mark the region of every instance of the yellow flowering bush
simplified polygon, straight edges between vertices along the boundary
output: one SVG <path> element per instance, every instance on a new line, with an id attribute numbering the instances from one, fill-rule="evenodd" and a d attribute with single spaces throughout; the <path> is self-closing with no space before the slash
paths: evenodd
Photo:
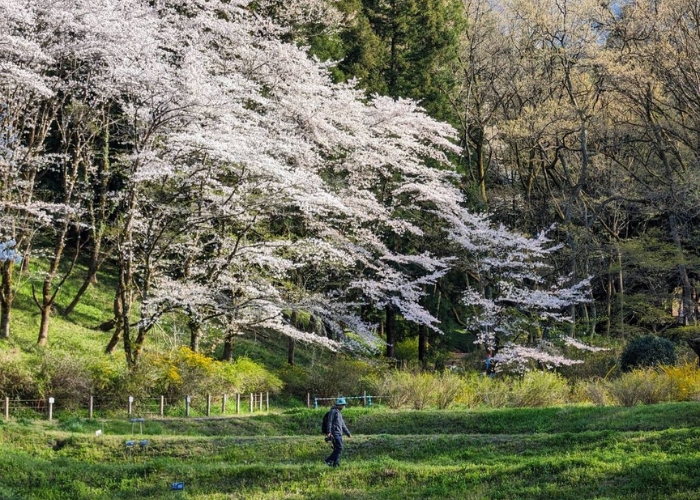
<path id="1" fill-rule="evenodd" d="M 673 400 L 678 401 L 700 401 L 700 371 L 695 364 L 686 362 L 685 364 L 676 366 L 664 366 L 660 367 L 661 372 L 667 377 L 669 382 Z"/>
<path id="2" fill-rule="evenodd" d="M 266 391 L 277 392 L 282 388 L 282 381 L 262 366 L 247 358 L 240 358 L 233 362 L 222 362 L 200 353 L 194 352 L 186 347 L 182 347 L 172 353 L 155 356 L 151 363 L 158 373 L 154 386 L 155 392 L 174 398 L 188 395 L 192 396 L 210 394 L 225 394 Z"/>

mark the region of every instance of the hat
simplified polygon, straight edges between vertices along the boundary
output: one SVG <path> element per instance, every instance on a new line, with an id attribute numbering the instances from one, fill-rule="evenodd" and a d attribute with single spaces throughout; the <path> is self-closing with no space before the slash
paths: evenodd
<path id="1" fill-rule="evenodd" d="M 335 404 L 339 406 L 343 406 L 347 405 L 346 399 L 341 397 L 337 399 Z"/>

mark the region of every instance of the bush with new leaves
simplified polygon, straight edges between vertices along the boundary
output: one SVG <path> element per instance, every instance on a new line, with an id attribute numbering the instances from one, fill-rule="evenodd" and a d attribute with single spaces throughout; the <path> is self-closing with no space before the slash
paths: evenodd
<path id="1" fill-rule="evenodd" d="M 383 401 L 392 409 L 398 409 L 408 404 L 411 400 L 414 385 L 413 380 L 415 376 L 411 372 L 392 370 L 381 375 L 368 377 L 367 381 L 370 385 L 372 392 L 383 397 Z"/>
<path id="2" fill-rule="evenodd" d="M 409 380 L 408 389 L 408 397 L 414 409 L 420 410 L 433 403 L 438 385 L 438 379 L 431 373 L 424 372 L 413 375 Z"/>
<path id="3" fill-rule="evenodd" d="M 608 390 L 614 402 L 622 406 L 634 406 L 640 404 L 655 404 L 672 400 L 673 396 L 673 387 L 668 377 L 653 368 L 647 368 L 624 373 L 620 377 L 609 382 Z"/>
<path id="4" fill-rule="evenodd" d="M 376 368 L 365 361 L 340 358 L 324 366 L 318 365 L 308 370 L 308 386 L 306 390 L 320 397 L 333 398 L 339 395 L 344 396 L 360 396 L 369 383 L 365 380 L 376 372 Z"/>
<path id="5" fill-rule="evenodd" d="M 661 372 L 667 377 L 672 393 L 672 399 L 675 401 L 700 401 L 700 371 L 695 363 L 686 363 L 679 366 L 664 366 L 660 367 Z"/>
<path id="6" fill-rule="evenodd" d="M 457 402 L 459 398 L 467 389 L 467 383 L 464 377 L 449 371 L 445 371 L 436 377 L 434 400 L 436 406 L 440 409 L 445 409 L 450 407 Z"/>
<path id="7" fill-rule="evenodd" d="M 512 388 L 509 402 L 509 406 L 516 407 L 541 407 L 565 404 L 568 400 L 569 388 L 565 379 L 559 374 L 546 371 L 533 371 L 525 373 L 523 377 L 514 379 L 511 384 Z"/>
<path id="8" fill-rule="evenodd" d="M 281 380 L 262 366 L 247 358 L 240 358 L 231 363 L 218 361 L 200 353 L 194 352 L 185 346 L 169 354 L 155 356 L 151 365 L 156 370 L 149 370 L 155 375 L 151 392 L 176 399 L 187 395 L 194 396 L 203 396 L 207 394 L 226 394 L 263 391 L 278 392 L 282 386 Z"/>
<path id="9" fill-rule="evenodd" d="M 218 377 L 225 391 L 242 393 L 267 391 L 273 393 L 279 392 L 283 386 L 281 379 L 269 371 L 263 366 L 246 357 L 241 357 L 230 363 L 216 361 L 218 369 L 216 376 Z"/>
<path id="10" fill-rule="evenodd" d="M 672 365 L 676 363 L 676 355 L 673 343 L 666 339 L 655 336 L 643 336 L 630 341 L 622 353 L 620 360 L 620 367 L 622 371 L 629 371 L 636 368 L 640 368 L 664 365 Z"/>
<path id="11" fill-rule="evenodd" d="M 598 378 L 582 383 L 584 400 L 592 403 L 597 406 L 606 406 L 611 404 L 610 385 L 608 381 L 602 378 Z"/>
<path id="12" fill-rule="evenodd" d="M 39 387 L 40 397 L 44 398 L 50 396 L 54 397 L 61 402 L 63 408 L 69 409 L 76 408 L 87 401 L 93 389 L 93 376 L 82 358 L 66 353 L 59 353 L 47 352 L 41 359 L 37 376 Z"/>
<path id="13" fill-rule="evenodd" d="M 33 398 L 37 397 L 37 389 L 34 375 L 20 353 L 16 352 L 0 352 L 0 396 L 12 398 L 25 399 Z"/>

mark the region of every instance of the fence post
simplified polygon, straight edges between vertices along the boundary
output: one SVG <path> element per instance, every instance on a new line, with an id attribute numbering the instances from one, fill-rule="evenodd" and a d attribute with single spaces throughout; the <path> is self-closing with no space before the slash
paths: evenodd
<path id="1" fill-rule="evenodd" d="M 307 408 L 311 408 L 311 398 L 310 393 L 307 392 Z"/>
<path id="2" fill-rule="evenodd" d="M 53 397 L 49 397 L 48 400 L 48 420 L 51 421 L 53 417 L 53 405 L 55 401 Z"/>
<path id="3" fill-rule="evenodd" d="M 262 411 L 263 409 L 263 392 L 259 393 L 259 410 Z"/>
<path id="4" fill-rule="evenodd" d="M 236 396 L 236 414 L 240 414 L 240 393 L 237 393 Z"/>
<path id="5" fill-rule="evenodd" d="M 94 400 L 94 396 L 92 395 L 90 395 L 89 400 L 89 419 L 91 419 L 93 418 Z"/>
<path id="6" fill-rule="evenodd" d="M 4 415 L 5 421 L 9 420 L 9 401 L 10 401 L 9 397 L 5 397 L 4 400 Z"/>
<path id="7" fill-rule="evenodd" d="M 211 409 L 211 395 L 207 393 L 206 417 L 210 417 Z"/>
<path id="8" fill-rule="evenodd" d="M 222 399 L 222 415 L 225 414 L 226 410 L 227 396 L 226 394 L 223 394 Z"/>
<path id="9" fill-rule="evenodd" d="M 269 392 L 270 391 L 266 392 L 266 411 L 270 412 L 269 411 Z"/>
<path id="10" fill-rule="evenodd" d="M 190 416 L 190 406 L 191 398 L 188 394 L 185 399 L 185 416 L 188 417 Z"/>
<path id="11" fill-rule="evenodd" d="M 162 418 L 164 415 L 164 409 L 165 399 L 163 395 L 160 396 L 160 400 L 159 413 Z"/>
<path id="12" fill-rule="evenodd" d="M 251 392 L 250 395 L 250 413 L 253 413 L 254 409 L 254 393 Z"/>
<path id="13" fill-rule="evenodd" d="M 128 415 L 131 416 L 132 414 L 132 406 L 134 399 L 134 397 L 133 396 L 129 396 L 128 399 Z"/>
<path id="14" fill-rule="evenodd" d="M 363 391 L 363 406 L 366 407 L 367 405 L 367 398 L 366 391 Z"/>

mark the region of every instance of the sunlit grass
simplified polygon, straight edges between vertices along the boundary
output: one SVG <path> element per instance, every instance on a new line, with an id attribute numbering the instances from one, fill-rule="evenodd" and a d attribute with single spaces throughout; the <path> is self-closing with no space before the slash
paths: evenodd
<path id="1" fill-rule="evenodd" d="M 209 420 L 179 419 L 145 421 L 144 435 L 125 420 L 68 420 L 60 422 L 8 422 L 2 426 L 4 452 L 0 457 L 0 497 L 31 499 L 60 498 L 83 499 L 150 498 L 227 499 L 429 499 L 590 499 L 699 499 L 700 431 L 690 419 L 698 419 L 698 405 L 688 403 L 620 409 L 588 407 L 584 413 L 559 409 L 428 412 L 349 409 L 346 419 L 353 432 L 340 468 L 330 470 L 321 460 L 330 450 L 311 424 L 319 419 L 321 410 Z M 496 428 L 480 430 L 467 423 L 477 418 L 495 424 Z M 175 493 L 169 489 L 172 482 L 185 482 L 185 490 Z M 392 421 L 391 433 L 378 430 L 381 420 Z M 468 424 L 463 428 L 445 424 L 460 419 Z M 528 429 L 527 422 L 536 422 L 545 432 Z M 417 434 L 414 419 L 420 414 L 421 432 Z M 510 433 L 497 423 L 512 422 Z M 136 440 L 134 448 L 125 447 L 125 440 Z M 142 438 L 149 441 L 144 449 L 137 444 Z M 667 417 L 685 413 L 689 419 Z M 640 421 L 648 422 L 641 430 Z"/>
<path id="2" fill-rule="evenodd" d="M 329 450 L 318 432 L 323 410 L 296 410 L 213 419 L 146 419 L 142 432 L 125 418 L 89 420 L 59 411 L 53 423 L 16 417 L 0 425 L 0 499 L 40 500 L 156 499 L 176 498 L 205 500 L 340 499 L 700 499 L 700 429 L 700 404 L 690 402 L 625 408 L 584 406 L 506 409 L 393 411 L 382 408 L 348 408 L 344 413 L 354 436 L 348 441 L 341 468 L 331 470 L 322 463 Z M 87 362 L 105 356 L 103 350 L 110 335 L 95 328 L 111 317 L 113 292 L 107 277 L 101 277 L 97 285 L 91 287 L 73 315 L 66 319 L 59 314 L 79 287 L 79 279 L 68 281 L 51 320 L 49 350 L 83 356 Z M 30 283 L 25 281 L 13 311 L 11 340 L 0 343 L 0 348 L 18 350 L 33 355 L 43 352 L 35 347 L 39 324 L 38 308 L 32 303 Z M 236 355 L 268 360 L 270 366 L 283 366 L 286 361 L 286 344 L 271 336 L 236 340 Z M 185 333 L 177 331 L 177 318 L 170 319 L 148 339 L 152 348 L 169 349 L 186 340 Z M 299 346 L 297 353 L 302 364 L 324 355 L 312 347 Z M 185 482 L 185 490 L 171 491 L 170 483 Z M 136 441 L 133 447 L 124 446 L 127 440 Z M 138 443 L 145 438 L 149 442 L 142 448 Z M 123 356 L 119 348 L 115 358 Z"/>

